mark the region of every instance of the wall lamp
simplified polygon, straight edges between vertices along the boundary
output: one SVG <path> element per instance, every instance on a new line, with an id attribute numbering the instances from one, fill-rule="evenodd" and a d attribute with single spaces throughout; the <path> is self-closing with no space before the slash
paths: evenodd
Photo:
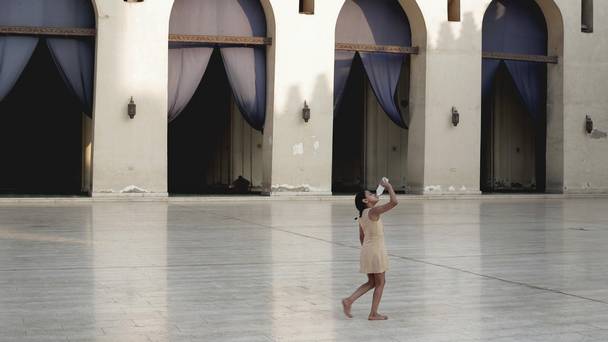
<path id="1" fill-rule="evenodd" d="M 309 106 L 308 106 L 306 101 L 305 100 L 304 106 L 302 110 L 302 118 L 307 124 L 310 119 L 311 115 L 311 111 Z"/>
<path id="2" fill-rule="evenodd" d="M 588 134 L 590 134 L 592 133 L 594 128 L 593 125 L 593 121 L 589 115 L 586 115 L 585 124 L 585 129 Z"/>
<path id="3" fill-rule="evenodd" d="M 128 109 L 127 113 L 130 118 L 130 119 L 134 119 L 134 118 L 136 114 L 136 105 L 133 99 L 133 97 L 132 96 L 128 105 Z"/>
<path id="4" fill-rule="evenodd" d="M 458 110 L 457 111 L 456 107 L 452 107 L 452 123 L 455 128 L 459 123 L 460 120 L 460 116 Z"/>

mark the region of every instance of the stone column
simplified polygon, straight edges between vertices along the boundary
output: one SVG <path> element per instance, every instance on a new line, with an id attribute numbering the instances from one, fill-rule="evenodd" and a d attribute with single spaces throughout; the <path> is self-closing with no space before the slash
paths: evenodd
<path id="1" fill-rule="evenodd" d="M 147 1 L 139 3 L 129 3 L 113 0 L 96 0 L 97 28 L 96 70 L 94 116 L 92 196 L 141 196 L 146 195 L 167 196 L 167 109 L 168 27 L 172 1 Z M 137 114 L 133 120 L 127 116 L 127 106 L 132 96 L 137 106 Z"/>
<path id="2" fill-rule="evenodd" d="M 423 77 L 414 77 L 415 69 L 413 65 L 412 89 L 418 85 L 424 84 L 425 88 L 424 101 L 417 105 L 425 107 L 413 114 L 410 129 L 408 169 L 408 178 L 411 182 L 411 192 L 421 194 L 479 194 L 480 154 L 481 94 L 481 27 L 485 7 L 475 0 L 461 0 L 461 22 L 449 22 L 447 14 L 447 1 L 418 2 L 423 15 L 426 28 L 426 46 L 416 58 L 425 58 L 426 70 Z M 460 113 L 460 124 L 453 126 L 451 116 L 453 106 Z M 412 24 L 413 38 L 421 28 Z"/>
<path id="3" fill-rule="evenodd" d="M 343 1 L 315 1 L 315 15 L 299 14 L 298 1 L 270 0 L 275 20 L 274 25 L 273 44 L 268 55 L 269 77 L 269 99 L 263 146 L 264 152 L 264 193 L 272 195 L 307 195 L 331 194 L 332 135 L 333 121 L 333 77 L 335 41 L 335 24 Z M 311 111 L 311 119 L 307 124 L 301 116 L 305 100 Z"/>

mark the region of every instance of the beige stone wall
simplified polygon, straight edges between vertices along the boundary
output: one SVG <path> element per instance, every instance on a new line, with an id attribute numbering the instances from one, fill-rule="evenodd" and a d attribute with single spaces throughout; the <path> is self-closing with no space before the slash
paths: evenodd
<path id="1" fill-rule="evenodd" d="M 417 193 L 433 194 L 450 193 L 479 193 L 480 154 L 481 62 L 481 26 L 487 1 L 473 0 L 461 0 L 461 22 L 447 22 L 447 1 L 418 1 L 426 22 L 427 35 L 426 62 L 426 95 L 424 115 L 424 176 L 422 184 L 412 184 L 412 190 Z M 460 124 L 455 128 L 451 122 L 451 107 L 456 107 L 460 114 Z M 421 161 L 410 159 L 407 163 L 417 163 Z"/>
<path id="2" fill-rule="evenodd" d="M 140 3 L 129 3 L 111 0 L 96 0 L 97 20 L 97 37 L 94 118 L 92 192 L 94 196 L 139 194 L 166 195 L 167 191 L 167 83 L 168 56 L 167 45 L 169 16 L 172 1 L 147 1 Z M 137 105 L 137 115 L 132 121 L 127 114 L 127 104 L 132 96 Z"/>
<path id="3" fill-rule="evenodd" d="M 94 119 L 92 195 L 167 195 L 167 37 L 172 0 L 151 0 L 130 4 L 115 0 L 95 0 L 98 26 Z M 479 193 L 481 100 L 481 31 L 484 12 L 491 0 L 461 0 L 461 22 L 447 22 L 447 0 L 399 0 L 407 14 L 412 27 L 413 45 L 421 47 L 421 54 L 412 57 L 411 89 L 410 93 L 411 119 L 407 147 L 406 179 L 412 192 L 430 194 Z M 262 0 L 273 44 L 268 49 L 268 97 L 267 120 L 262 144 L 263 166 L 261 183 L 265 193 L 331 194 L 331 184 L 334 46 L 335 25 L 343 0 L 316 1 L 315 15 L 299 14 L 297 0 Z M 548 140 L 547 156 L 548 192 L 608 192 L 608 141 L 605 136 L 608 126 L 608 29 L 602 19 L 608 15 L 608 2 L 595 0 L 595 32 L 591 34 L 580 33 L 580 0 L 538 0 L 549 21 L 551 53 L 560 56 L 560 64 L 549 67 Z M 126 105 L 132 95 L 139 107 L 135 120 L 127 118 Z M 584 131 L 585 114 L 592 116 L 597 130 L 589 136 Z M 309 103 L 313 116 L 308 124 L 301 119 L 301 111 L 305 100 Z M 461 124 L 453 128 L 450 115 L 453 105 L 461 114 Z"/>
<path id="4" fill-rule="evenodd" d="M 588 193 L 597 192 L 608 193 L 608 140 L 606 136 L 608 125 L 608 79 L 608 23 L 604 20 L 608 15 L 608 1 L 594 1 L 594 32 L 590 34 L 580 32 L 580 6 L 578 1 L 556 0 L 564 19 L 564 51 L 563 64 L 564 74 L 563 101 L 564 115 L 563 119 L 564 135 L 563 151 L 564 175 L 564 191 L 570 193 Z M 590 115 L 594 121 L 596 131 L 589 135 L 584 131 L 585 115 Z"/>
<path id="5" fill-rule="evenodd" d="M 264 187 L 266 192 L 279 195 L 283 193 L 304 193 L 331 194 L 331 171 L 333 103 L 334 36 L 336 20 L 341 6 L 340 1 L 315 1 L 315 15 L 298 14 L 298 1 L 270 0 L 275 20 L 274 42 L 269 63 L 274 65 L 274 81 L 272 85 L 264 139 L 265 160 Z M 311 110 L 311 119 L 307 124 L 303 121 L 301 113 L 306 100 Z"/>

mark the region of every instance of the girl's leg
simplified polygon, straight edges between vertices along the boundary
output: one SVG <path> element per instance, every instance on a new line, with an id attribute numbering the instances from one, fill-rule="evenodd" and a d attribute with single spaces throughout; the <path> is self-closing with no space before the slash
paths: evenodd
<path id="1" fill-rule="evenodd" d="M 362 285 L 349 297 L 342 300 L 343 308 L 344 313 L 347 317 L 352 318 L 351 311 L 351 307 L 354 302 L 359 298 L 370 290 L 375 287 L 375 280 L 373 274 L 368 274 L 368 282 Z"/>
<path id="2" fill-rule="evenodd" d="M 385 320 L 389 317 L 382 315 L 378 314 L 378 309 L 383 292 L 384 287 L 385 283 L 385 273 L 377 273 L 379 274 L 374 274 L 375 290 L 374 290 L 371 310 L 368 320 Z"/>

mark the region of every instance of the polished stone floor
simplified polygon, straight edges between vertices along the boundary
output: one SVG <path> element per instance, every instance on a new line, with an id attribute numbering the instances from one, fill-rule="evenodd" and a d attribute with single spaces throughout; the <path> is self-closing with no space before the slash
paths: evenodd
<path id="1" fill-rule="evenodd" d="M 417 341 L 608 341 L 608 199 L 573 199 L 406 200 L 384 217 L 390 265 L 381 311 L 391 318 L 383 323 L 366 321 L 371 298 L 368 294 L 353 306 L 354 319 L 344 319 L 338 302 L 364 280 L 358 272 L 358 237 L 354 207 L 350 201 L 263 201 L 206 203 L 108 202 L 48 204 L 0 204 L 0 341 Z"/>

